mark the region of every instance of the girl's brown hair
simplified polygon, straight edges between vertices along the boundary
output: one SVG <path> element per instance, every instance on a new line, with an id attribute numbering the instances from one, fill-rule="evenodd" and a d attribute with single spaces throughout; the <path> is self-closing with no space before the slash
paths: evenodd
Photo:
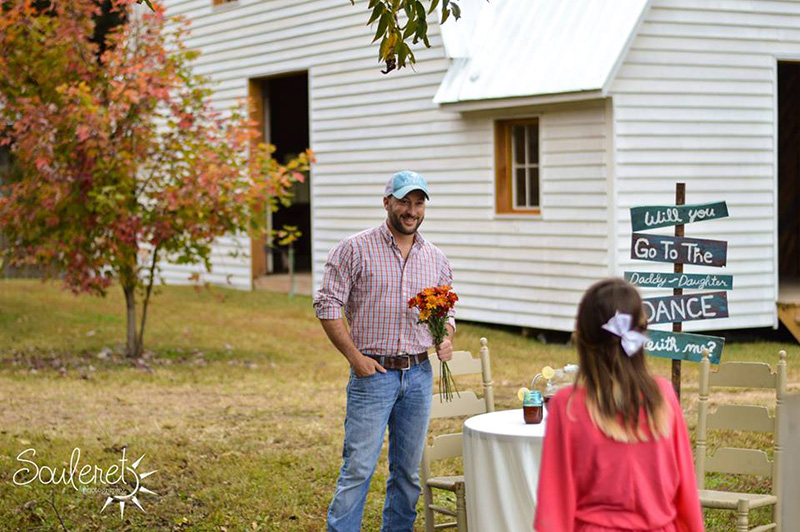
<path id="1" fill-rule="evenodd" d="M 640 295 L 634 287 L 622 279 L 613 278 L 598 282 L 589 288 L 580 302 L 576 322 L 576 337 L 580 368 L 576 384 L 585 385 L 587 407 L 593 423 L 605 434 L 616 441 L 627 442 L 645 441 L 649 438 L 639 425 L 640 410 L 644 409 L 651 434 L 657 439 L 668 435 L 670 422 L 669 410 L 657 383 L 648 370 L 642 348 L 629 357 L 621 347 L 621 338 L 602 328 L 617 312 L 632 315 L 631 327 L 640 331 L 646 330 L 647 321 Z"/>

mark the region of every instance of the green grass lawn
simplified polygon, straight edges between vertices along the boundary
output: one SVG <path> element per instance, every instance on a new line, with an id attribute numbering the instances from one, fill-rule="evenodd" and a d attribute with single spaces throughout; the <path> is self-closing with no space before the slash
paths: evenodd
<path id="1" fill-rule="evenodd" d="M 250 530 L 321 531 L 340 463 L 348 364 L 329 343 L 314 316 L 309 297 L 297 297 L 291 301 L 281 294 L 168 287 L 154 299 L 146 335 L 147 355 L 142 363 L 132 364 L 120 354 L 125 328 L 121 290 L 114 291 L 105 299 L 72 295 L 55 284 L 35 281 L 0 281 L 0 529 L 5 530 L 62 530 L 53 505 L 69 531 L 130 530 L 174 530 L 229 531 Z M 130 462 L 147 453 L 137 471 L 159 470 L 142 483 L 158 495 L 140 495 L 144 512 L 128 504 L 122 521 L 116 503 L 100 512 L 106 496 L 100 492 L 82 492 L 60 484 L 15 486 L 11 478 L 21 466 L 17 454 L 34 447 L 37 464 L 66 469 L 75 447 L 80 448 L 80 464 L 108 466 L 119 461 L 123 447 Z M 463 323 L 456 338 L 456 348 L 477 351 L 480 336 L 489 338 L 497 408 L 519 408 L 515 392 L 545 365 L 559 366 L 577 360 L 573 348 L 544 344 L 513 332 Z M 780 348 L 788 351 L 790 387 L 800 390 L 800 347 L 773 343 L 739 343 L 726 346 L 724 359 L 775 362 Z M 364 519 L 366 531 L 378 531 L 387 471 L 385 449 L 371 488 Z M 683 402 L 690 428 L 694 425 L 697 371 L 695 364 L 683 364 Z M 711 531 L 733 530 L 730 514 L 708 513 L 707 520 Z M 653 359 L 653 370 L 668 377 L 669 361 Z M 744 486 L 768 489 L 768 482 L 754 480 Z M 752 436 L 723 435 L 715 444 Z M 732 479 L 710 479 L 723 486 Z M 768 401 L 768 396 L 754 395 L 756 401 Z"/>

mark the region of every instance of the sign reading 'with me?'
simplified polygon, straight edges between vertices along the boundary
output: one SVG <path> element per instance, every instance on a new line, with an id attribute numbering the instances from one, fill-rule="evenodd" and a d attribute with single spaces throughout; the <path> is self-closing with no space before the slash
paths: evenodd
<path id="1" fill-rule="evenodd" d="M 641 260 L 660 262 L 684 264 L 690 264 L 719 267 L 727 265 L 727 242 L 723 241 L 633 233 L 631 244 L 631 258 Z"/>
<path id="2" fill-rule="evenodd" d="M 708 349 L 710 362 L 719 365 L 725 341 L 723 337 L 685 333 L 676 333 L 664 331 L 649 330 L 647 334 L 650 340 L 645 344 L 645 350 L 649 355 L 676 360 L 684 360 L 698 362 L 702 359 L 702 348 Z"/>
<path id="3" fill-rule="evenodd" d="M 686 224 L 706 220 L 723 218 L 728 216 L 727 206 L 725 202 L 690 205 L 660 206 L 644 206 L 631 208 L 632 231 L 636 232 L 649 229 Z"/>
<path id="4" fill-rule="evenodd" d="M 727 296 L 725 292 L 707 292 L 664 297 L 648 298 L 643 301 L 649 324 L 669 323 L 709 319 L 722 318 L 728 317 L 728 307 Z"/>

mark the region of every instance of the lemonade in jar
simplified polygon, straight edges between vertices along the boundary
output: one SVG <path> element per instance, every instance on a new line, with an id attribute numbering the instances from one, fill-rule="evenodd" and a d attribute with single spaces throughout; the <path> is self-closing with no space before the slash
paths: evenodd
<path id="1" fill-rule="evenodd" d="M 527 388 L 521 388 L 518 393 L 519 400 L 524 400 L 526 393 L 530 391 L 538 391 L 543 399 L 544 405 L 546 408 L 550 399 L 561 389 L 573 385 L 577 376 L 578 369 L 578 365 L 570 364 L 558 369 L 554 369 L 549 366 L 544 366 L 541 372 L 534 377 L 531 383 L 530 390 Z"/>

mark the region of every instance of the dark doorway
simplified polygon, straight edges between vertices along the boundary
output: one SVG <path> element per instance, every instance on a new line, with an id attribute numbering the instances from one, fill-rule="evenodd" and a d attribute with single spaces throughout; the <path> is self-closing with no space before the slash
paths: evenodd
<path id="1" fill-rule="evenodd" d="M 261 124 L 264 140 L 277 148 L 273 156 L 281 165 L 309 147 L 308 75 L 304 73 L 250 80 L 250 94 L 255 106 L 255 118 Z M 269 213 L 271 228 L 278 230 L 285 226 L 295 226 L 302 234 L 294 244 L 295 272 L 311 272 L 311 225 L 310 176 L 306 175 L 305 183 L 298 183 L 292 190 L 293 195 L 291 207 L 281 207 L 277 212 Z M 285 247 L 267 246 L 265 242 L 259 242 L 253 246 L 253 277 L 267 274 L 289 272 L 288 251 Z"/>
<path id="2" fill-rule="evenodd" d="M 800 280 L 800 63 L 790 62 L 778 62 L 778 222 L 779 284 L 797 284 Z"/>

